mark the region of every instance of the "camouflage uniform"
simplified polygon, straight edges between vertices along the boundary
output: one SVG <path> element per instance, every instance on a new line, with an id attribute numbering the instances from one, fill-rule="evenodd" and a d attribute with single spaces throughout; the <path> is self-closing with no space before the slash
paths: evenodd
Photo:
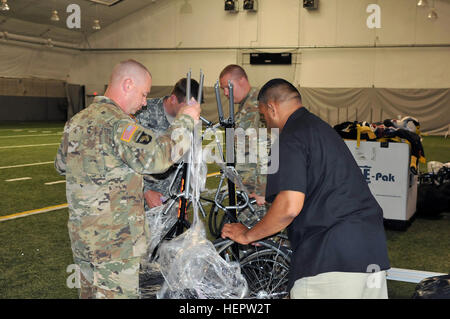
<path id="1" fill-rule="evenodd" d="M 261 118 L 258 108 L 258 103 L 257 98 L 259 90 L 256 88 L 252 88 L 246 97 L 240 103 L 235 116 L 235 128 L 242 128 L 244 131 L 250 128 L 255 129 L 255 134 L 249 134 L 249 141 L 256 139 L 258 142 L 254 142 L 260 150 L 260 144 L 258 140 L 259 128 L 267 128 L 264 118 Z M 267 165 L 268 157 L 264 156 L 258 151 L 257 163 L 250 163 L 249 155 L 250 151 L 248 146 L 252 144 L 252 141 L 244 146 L 245 148 L 245 163 L 236 163 L 236 169 L 240 175 L 244 185 L 250 193 L 255 193 L 260 196 L 265 196 L 266 180 L 266 174 L 262 174 L 262 168 Z M 266 209 L 263 207 L 257 207 L 257 213 L 255 217 L 245 211 L 240 214 L 239 220 L 247 225 L 254 225 L 266 213 Z M 236 154 L 241 146 L 240 144 L 246 141 L 237 139 L 236 146 Z M 267 143 L 267 151 L 270 151 L 270 143 Z M 267 137 L 270 142 L 270 135 L 268 131 Z"/>
<path id="2" fill-rule="evenodd" d="M 176 129 L 186 129 L 192 132 L 194 123 L 191 117 L 183 114 L 177 117 L 165 135 L 156 136 L 155 133 L 138 125 L 133 118 L 125 113 L 111 100 L 106 97 L 96 97 L 93 104 L 73 117 L 65 126 L 61 144 L 55 160 L 55 166 L 58 172 L 66 176 L 66 193 L 69 206 L 69 217 L 68 226 L 75 263 L 79 265 L 81 272 L 81 283 L 80 298 L 139 298 L 138 279 L 140 257 L 146 252 L 148 236 L 145 223 L 143 190 L 143 174 L 161 173 L 173 164 L 172 158 L 177 161 L 190 146 L 188 139 L 171 140 L 171 133 Z M 178 152 L 174 154 L 176 142 Z"/>
<path id="3" fill-rule="evenodd" d="M 158 98 L 148 99 L 146 107 L 136 114 L 136 118 L 140 125 L 155 132 L 158 135 L 164 134 L 170 125 L 164 110 L 164 100 L 168 97 Z M 162 193 L 165 197 L 169 197 L 169 187 L 174 177 L 177 165 L 174 165 L 162 174 L 154 174 L 150 176 L 148 175 L 144 176 L 144 193 L 150 190 L 156 191 Z M 181 185 L 182 174 L 179 173 L 172 189 L 180 189 Z M 150 209 L 145 201 L 145 210 Z"/>

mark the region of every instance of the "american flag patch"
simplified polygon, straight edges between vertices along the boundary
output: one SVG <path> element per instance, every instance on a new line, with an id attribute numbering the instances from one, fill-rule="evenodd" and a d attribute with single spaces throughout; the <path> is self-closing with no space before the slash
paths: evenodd
<path id="1" fill-rule="evenodd" d="M 131 139 L 133 135 L 136 131 L 138 127 L 138 126 L 130 124 L 131 125 L 128 125 L 122 134 L 121 139 L 122 140 L 126 142 L 130 142 Z"/>

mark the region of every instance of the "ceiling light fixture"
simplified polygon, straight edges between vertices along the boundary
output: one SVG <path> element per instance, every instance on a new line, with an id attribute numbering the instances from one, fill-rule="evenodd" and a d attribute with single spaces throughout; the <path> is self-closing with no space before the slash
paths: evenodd
<path id="1" fill-rule="evenodd" d="M 428 19 L 432 20 L 436 20 L 438 17 L 437 13 L 435 9 L 436 8 L 432 8 L 429 12 L 427 18 L 428 16 Z"/>
<path id="2" fill-rule="evenodd" d="M 417 2 L 417 6 L 420 7 L 424 7 L 428 5 L 427 2 L 427 0 L 420 0 Z"/>
<path id="3" fill-rule="evenodd" d="M 93 30 L 100 30 L 101 28 L 100 23 L 98 19 L 95 19 L 92 27 Z"/>
<path id="4" fill-rule="evenodd" d="M 99 30 L 101 29 L 100 22 L 98 18 L 98 5 L 95 5 L 95 14 L 96 20 L 95 18 L 92 26 L 93 31 L 94 30 Z"/>
<path id="5" fill-rule="evenodd" d="M 433 4 L 432 7 L 429 12 L 427 16 L 428 18 L 428 19 L 432 20 L 436 20 L 438 17 L 437 10 L 436 12 L 435 5 L 435 1 L 433 0 Z"/>
<path id="6" fill-rule="evenodd" d="M 50 20 L 56 22 L 60 20 L 59 15 L 58 17 L 58 12 L 57 10 L 53 10 L 52 13 Z"/>
<path id="7" fill-rule="evenodd" d="M 3 11 L 9 11 L 10 9 L 9 4 L 8 6 L 7 0 L 1 0 L 2 6 L 1 4 L 0 10 Z"/>

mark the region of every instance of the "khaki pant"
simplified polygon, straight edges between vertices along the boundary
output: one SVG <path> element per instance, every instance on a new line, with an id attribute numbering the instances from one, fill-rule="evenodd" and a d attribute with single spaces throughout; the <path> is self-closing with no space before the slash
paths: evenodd
<path id="1" fill-rule="evenodd" d="M 296 280 L 291 290 L 290 295 L 291 299 L 388 299 L 387 291 L 386 276 L 386 271 L 372 273 L 358 273 L 332 272 L 324 273 L 311 277 L 306 277 Z"/>

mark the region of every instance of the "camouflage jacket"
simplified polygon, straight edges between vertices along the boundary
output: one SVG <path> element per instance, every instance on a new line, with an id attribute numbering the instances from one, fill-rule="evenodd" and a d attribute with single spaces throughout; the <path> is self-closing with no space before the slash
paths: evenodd
<path id="1" fill-rule="evenodd" d="M 155 132 L 158 135 L 164 134 L 171 124 L 168 122 L 164 109 L 164 100 L 166 97 L 149 99 L 148 98 L 146 107 L 136 114 L 136 118 L 140 125 Z M 144 191 L 153 190 L 161 193 L 168 198 L 169 192 L 169 187 L 174 177 L 177 165 L 174 165 L 162 174 L 144 175 Z M 179 173 L 172 189 L 178 190 L 181 186 L 182 173 Z"/>
<path id="2" fill-rule="evenodd" d="M 65 126 L 61 144 L 55 160 L 55 167 L 59 173 L 66 176 L 66 192 L 69 208 L 69 217 L 68 226 L 74 259 L 97 263 L 101 263 L 141 256 L 146 251 L 148 234 L 145 225 L 143 189 L 143 174 L 162 173 L 186 152 L 190 146 L 189 139 L 179 138 L 175 140 L 171 139 L 171 133 L 178 129 L 192 131 L 194 123 L 191 117 L 183 114 L 177 117 L 165 135 L 156 136 L 154 132 L 137 124 L 133 118 L 125 113 L 111 100 L 106 97 L 97 97 L 89 107 L 75 115 Z"/>
<path id="3" fill-rule="evenodd" d="M 267 164 L 268 157 L 263 155 L 257 150 L 257 163 L 252 163 L 249 157 L 249 145 L 241 145 L 244 141 L 238 139 L 236 142 L 236 149 L 235 156 L 238 161 L 237 155 L 240 146 L 245 148 L 245 163 L 239 163 L 237 160 L 236 168 L 242 178 L 243 183 L 250 193 L 254 192 L 258 195 L 263 196 L 265 195 L 266 182 L 266 175 L 262 173 L 262 167 Z M 248 94 L 239 105 L 238 109 L 235 115 L 235 128 L 241 128 L 245 131 L 250 128 L 256 129 L 253 134 L 247 134 L 249 137 L 250 144 L 258 145 L 258 150 L 265 145 L 258 140 L 258 128 L 267 128 L 264 118 L 260 117 L 257 98 L 259 89 L 253 87 Z M 270 150 L 270 143 L 267 143 L 266 150 Z M 269 141 L 270 139 L 270 134 L 267 134 Z"/>

